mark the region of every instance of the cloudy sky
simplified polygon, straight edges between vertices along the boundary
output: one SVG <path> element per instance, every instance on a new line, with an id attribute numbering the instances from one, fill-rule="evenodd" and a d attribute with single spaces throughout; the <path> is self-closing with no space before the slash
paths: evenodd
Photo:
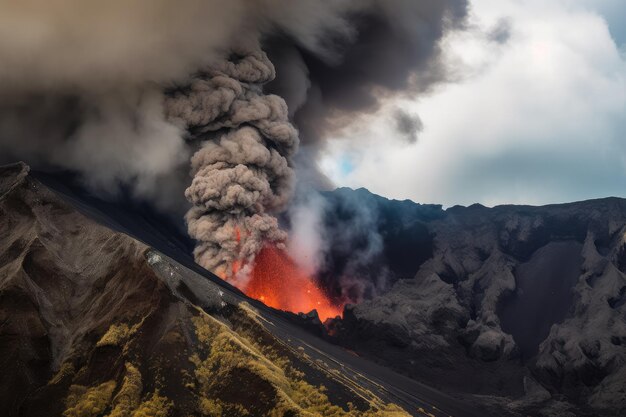
<path id="1" fill-rule="evenodd" d="M 408 198 L 418 202 L 467 205 L 477 202 L 490 206 L 505 203 L 545 204 L 611 196 L 626 196 L 626 1 L 617 0 L 473 0 L 472 29 L 446 39 L 450 67 L 459 80 L 442 86 L 418 101 L 410 99 L 391 102 L 377 116 L 361 120 L 332 140 L 320 164 L 324 172 L 339 186 L 365 187 L 378 194 L 397 199 Z M 423 126 L 415 142 L 398 132 L 394 116 L 400 110 L 420 118 Z"/>

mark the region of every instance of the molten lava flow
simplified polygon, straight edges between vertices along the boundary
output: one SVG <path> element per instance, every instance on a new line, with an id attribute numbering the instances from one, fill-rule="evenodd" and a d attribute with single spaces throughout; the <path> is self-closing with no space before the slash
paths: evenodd
<path id="1" fill-rule="evenodd" d="M 310 277 L 303 273 L 289 257 L 286 253 L 273 246 L 266 246 L 256 257 L 254 267 L 247 285 L 243 291 L 249 296 L 258 300 L 271 307 L 292 312 L 308 312 L 314 309 L 318 312 L 319 317 L 322 321 L 341 315 L 343 306 L 333 304 L 320 288 L 314 283 Z"/>

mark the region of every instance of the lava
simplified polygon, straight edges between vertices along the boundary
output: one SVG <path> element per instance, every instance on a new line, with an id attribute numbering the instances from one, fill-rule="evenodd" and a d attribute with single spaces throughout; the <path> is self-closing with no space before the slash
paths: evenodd
<path id="1" fill-rule="evenodd" d="M 343 306 L 332 303 L 323 290 L 318 287 L 311 278 L 301 271 L 292 259 L 283 251 L 273 246 L 267 246 L 256 256 L 255 265 L 250 275 L 247 285 L 242 290 L 250 297 L 256 299 L 273 308 L 294 312 L 309 312 L 315 308 L 321 321 L 342 315 Z"/>

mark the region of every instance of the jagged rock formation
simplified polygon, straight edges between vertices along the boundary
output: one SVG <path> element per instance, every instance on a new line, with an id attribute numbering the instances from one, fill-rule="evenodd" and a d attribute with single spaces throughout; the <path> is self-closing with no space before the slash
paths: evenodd
<path id="1" fill-rule="evenodd" d="M 24 163 L 0 168 L 0 376 L 0 408 L 3 416 L 111 416 L 319 416 L 408 416 L 401 408 L 389 404 L 371 391 L 313 355 L 310 350 L 287 343 L 267 330 L 268 319 L 244 301 L 243 297 L 213 283 L 125 234 L 112 231 L 81 214 L 57 195 L 32 177 Z"/>
<path id="2" fill-rule="evenodd" d="M 333 323 L 334 332 L 341 343 L 384 364 L 442 388 L 475 395 L 495 407 L 502 407 L 502 415 L 598 415 L 617 416 L 626 414 L 626 200 L 615 198 L 543 207 L 507 206 L 488 208 L 478 205 L 443 210 L 435 206 L 408 206 L 410 202 L 389 201 L 358 189 L 349 197 L 370 208 L 379 220 L 373 226 L 384 239 L 388 239 L 388 218 L 400 218 L 413 229 L 422 227 L 432 244 L 414 248 L 414 259 L 428 259 L 415 263 L 415 276 L 396 280 L 384 294 L 347 308 L 343 323 Z M 391 214 L 395 204 L 398 215 Z"/>

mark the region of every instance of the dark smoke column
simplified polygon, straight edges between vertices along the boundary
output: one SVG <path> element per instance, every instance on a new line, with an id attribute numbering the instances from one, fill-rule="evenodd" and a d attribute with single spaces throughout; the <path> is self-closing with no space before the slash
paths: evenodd
<path id="1" fill-rule="evenodd" d="M 290 159 L 298 147 L 298 131 L 289 123 L 287 107 L 283 99 L 277 96 L 263 94 L 262 86 L 276 77 L 274 67 L 265 54 L 257 48 L 237 50 L 226 60 L 207 68 L 189 87 L 170 94 L 166 101 L 166 111 L 169 119 L 186 127 L 196 137 L 207 139 L 191 159 L 193 181 L 184 194 L 193 205 L 186 216 L 189 233 L 197 242 L 194 254 L 197 263 L 236 284 L 244 284 L 255 257 L 265 244 L 273 244 L 282 248 L 287 234 L 279 228 L 275 214 L 283 210 L 290 199 L 293 189 L 294 175 Z"/>

